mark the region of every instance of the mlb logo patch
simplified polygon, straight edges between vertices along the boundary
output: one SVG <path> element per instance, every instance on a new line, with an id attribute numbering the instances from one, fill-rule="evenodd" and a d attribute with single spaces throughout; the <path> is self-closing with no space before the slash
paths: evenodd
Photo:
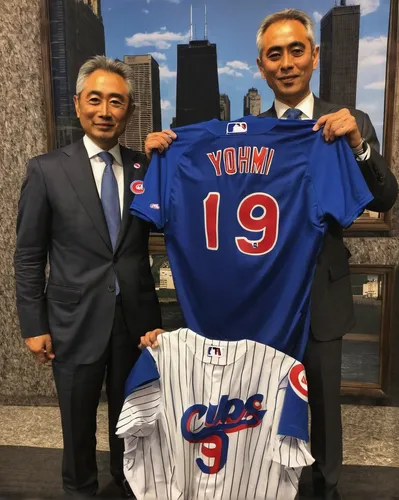
<path id="1" fill-rule="evenodd" d="M 133 181 L 130 186 L 131 191 L 135 194 L 140 194 L 144 193 L 145 189 L 144 188 L 143 181 L 139 180 L 135 181 Z"/>
<path id="2" fill-rule="evenodd" d="M 247 133 L 248 127 L 246 122 L 231 122 L 227 124 L 226 134 L 241 133 Z"/>
<path id="3" fill-rule="evenodd" d="M 135 169 L 140 169 L 141 168 L 141 164 L 139 163 L 134 163 L 134 165 L 133 165 Z"/>
<path id="4" fill-rule="evenodd" d="M 222 355 L 222 351 L 220 347 L 215 346 L 211 346 L 209 347 L 208 348 L 208 356 L 211 357 L 221 357 Z"/>

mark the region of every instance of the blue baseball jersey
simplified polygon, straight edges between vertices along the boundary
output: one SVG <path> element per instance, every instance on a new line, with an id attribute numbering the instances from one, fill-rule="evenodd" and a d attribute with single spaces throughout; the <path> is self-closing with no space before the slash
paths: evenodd
<path id="1" fill-rule="evenodd" d="M 314 121 L 282 120 L 270 118 L 246 117 L 236 122 L 210 121 L 176 129 L 177 138 L 164 155 L 155 153 L 143 183 L 134 190 L 136 194 L 131 206 L 132 213 L 153 223 L 164 231 L 167 250 L 179 301 L 188 327 L 208 338 L 224 340 L 250 339 L 269 345 L 298 359 L 302 358 L 308 335 L 310 318 L 310 290 L 317 259 L 329 218 L 333 218 L 343 227 L 349 226 L 373 199 L 345 137 L 328 144 L 320 132 L 313 132 Z"/>

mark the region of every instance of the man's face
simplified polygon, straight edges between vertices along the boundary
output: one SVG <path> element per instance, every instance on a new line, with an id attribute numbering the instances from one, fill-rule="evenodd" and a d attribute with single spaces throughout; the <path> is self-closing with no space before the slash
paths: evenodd
<path id="1" fill-rule="evenodd" d="M 262 50 L 261 57 L 256 60 L 262 76 L 273 91 L 277 99 L 294 107 L 310 93 L 310 81 L 313 71 L 317 68 L 319 57 L 319 47 L 312 48 L 306 29 L 301 22 L 293 20 L 285 20 L 274 23 L 267 29 L 262 38 Z"/>
<path id="2" fill-rule="evenodd" d="M 96 70 L 86 78 L 83 90 L 79 96 L 74 96 L 74 100 L 76 112 L 82 126 L 86 134 L 100 147 L 107 150 L 116 145 L 119 137 L 125 129 L 129 117 L 134 108 L 129 103 L 128 89 L 125 80 L 120 75 L 102 70 Z"/>

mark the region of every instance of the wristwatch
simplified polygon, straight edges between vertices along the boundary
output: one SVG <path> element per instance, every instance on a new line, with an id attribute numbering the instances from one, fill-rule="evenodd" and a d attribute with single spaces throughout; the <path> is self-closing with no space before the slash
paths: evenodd
<path id="1" fill-rule="evenodd" d="M 367 152 L 368 145 L 365 139 L 363 137 L 360 145 L 355 148 L 352 149 L 353 152 L 355 156 L 360 156 Z"/>

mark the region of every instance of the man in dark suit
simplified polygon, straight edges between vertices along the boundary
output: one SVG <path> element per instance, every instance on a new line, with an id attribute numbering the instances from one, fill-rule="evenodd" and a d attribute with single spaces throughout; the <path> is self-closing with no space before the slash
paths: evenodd
<path id="1" fill-rule="evenodd" d="M 139 353 L 138 345 L 141 334 L 161 325 L 161 317 L 149 261 L 148 246 L 149 225 L 130 214 L 129 209 L 134 193 L 139 193 L 147 167 L 146 155 L 118 145 L 118 141 L 134 108 L 134 91 L 130 66 L 99 55 L 83 64 L 77 79 L 76 111 L 86 135 L 83 139 L 66 147 L 30 160 L 19 203 L 15 265 L 18 313 L 23 337 L 28 347 L 41 363 L 51 360 L 60 406 L 64 444 L 62 474 L 64 491 L 74 496 L 93 496 L 98 488 L 96 458 L 96 413 L 105 376 L 108 405 L 111 472 L 116 482 L 122 486 L 126 495 L 131 495 L 123 474 L 123 440 L 116 438 L 115 429 L 124 398 L 124 382 Z M 47 260 L 49 264 L 48 280 L 44 277 Z"/>
<path id="2" fill-rule="evenodd" d="M 340 136 L 345 136 L 353 152 L 374 199 L 367 208 L 377 212 L 385 212 L 391 209 L 397 197 L 397 183 L 386 162 L 379 152 L 379 143 L 373 126 L 367 114 L 361 111 L 321 101 L 310 92 L 310 81 L 313 71 L 318 66 L 319 48 L 315 45 L 312 21 L 304 12 L 293 9 L 287 9 L 266 17 L 258 30 L 257 39 L 259 54 L 257 62 L 261 74 L 275 94 L 274 106 L 260 116 L 283 118 L 312 119 L 317 120 L 314 130 L 324 127 L 323 134 L 326 140 L 331 141 Z M 313 483 L 316 496 L 326 500 L 339 499 L 338 484 L 342 463 L 342 437 L 340 395 L 342 337 L 354 326 L 354 317 L 348 259 L 350 255 L 343 242 L 342 228 L 331 218 L 322 250 L 319 256 L 312 288 L 311 302 L 311 330 L 304 361 L 308 379 L 309 401 L 311 412 L 311 447 L 315 462 L 313 469 Z"/>

